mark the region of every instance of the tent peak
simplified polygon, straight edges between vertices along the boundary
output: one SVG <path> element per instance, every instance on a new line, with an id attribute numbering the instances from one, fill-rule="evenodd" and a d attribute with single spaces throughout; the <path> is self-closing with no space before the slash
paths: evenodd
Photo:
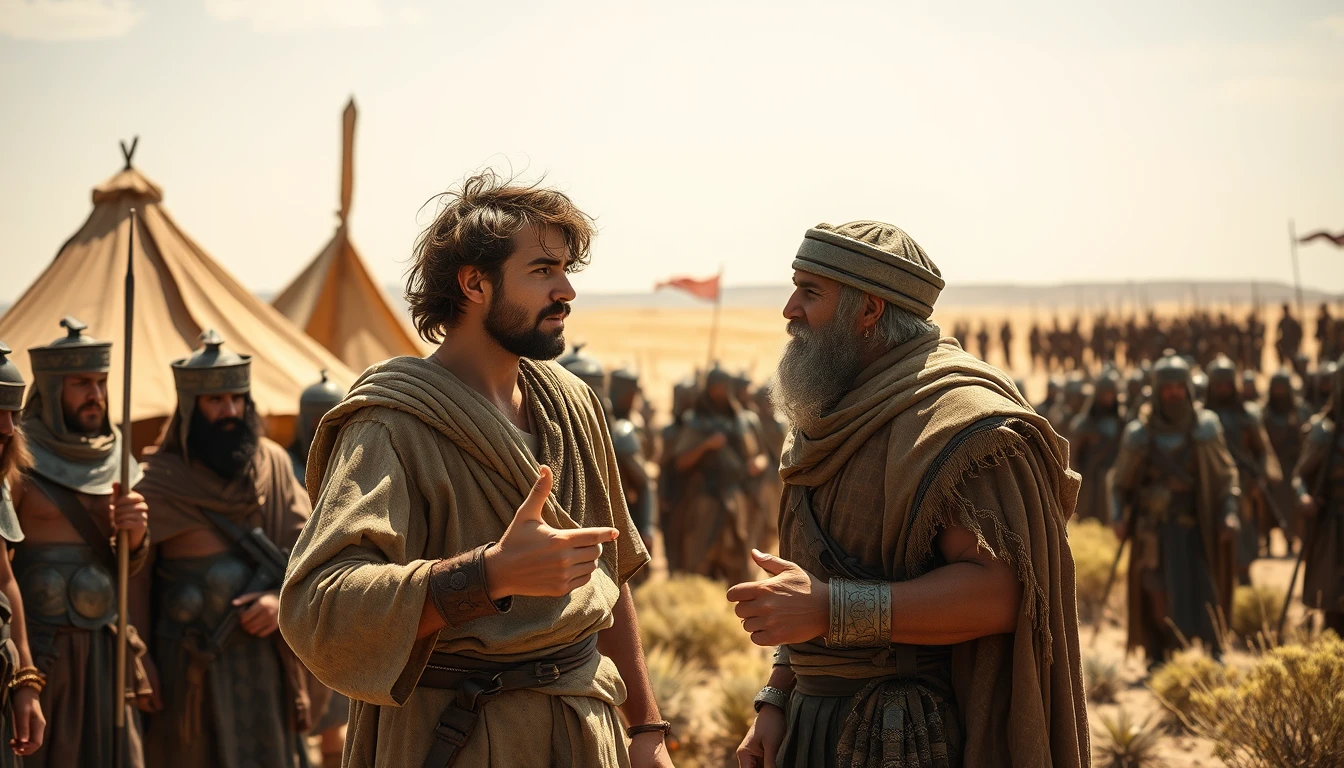
<path id="1" fill-rule="evenodd" d="M 163 199 L 163 192 L 158 186 L 149 180 L 136 169 L 128 167 L 93 189 L 92 198 L 95 205 L 115 201 L 123 197 L 130 197 L 145 204 L 160 203 Z"/>
<path id="2" fill-rule="evenodd" d="M 132 170 L 132 164 L 133 156 L 138 146 L 138 136 L 134 136 L 131 144 L 128 148 L 124 140 L 119 142 L 125 163 L 123 170 Z"/>

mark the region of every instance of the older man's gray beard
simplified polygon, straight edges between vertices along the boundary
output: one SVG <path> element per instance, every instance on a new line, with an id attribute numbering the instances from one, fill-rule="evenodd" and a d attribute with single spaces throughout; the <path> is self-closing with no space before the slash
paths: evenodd
<path id="1" fill-rule="evenodd" d="M 846 318 L 837 313 L 830 323 L 817 329 L 810 328 L 800 323 L 790 322 L 790 332 L 793 337 L 786 347 L 778 366 L 777 385 L 771 392 L 771 398 L 777 411 L 787 419 L 792 426 L 808 433 L 819 424 L 851 389 L 862 369 L 860 341 L 852 331 L 853 317 Z"/>

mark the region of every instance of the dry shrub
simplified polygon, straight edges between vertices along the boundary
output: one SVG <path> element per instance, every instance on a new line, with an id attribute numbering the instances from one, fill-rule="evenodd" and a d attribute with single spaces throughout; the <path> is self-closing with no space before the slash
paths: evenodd
<path id="1" fill-rule="evenodd" d="M 1094 621 L 1099 615 L 1109 573 L 1120 544 L 1111 529 L 1093 518 L 1069 524 L 1068 537 L 1074 561 L 1078 608 L 1081 620 Z M 1120 562 L 1111 595 L 1112 599 L 1124 593 L 1124 579 L 1127 572 L 1128 557 Z"/>
<path id="2" fill-rule="evenodd" d="M 1096 655 L 1091 655 L 1083 659 L 1083 674 L 1087 699 L 1094 703 L 1113 703 L 1121 685 L 1121 677 L 1119 665 L 1113 661 L 1107 661 Z"/>
<path id="3" fill-rule="evenodd" d="M 1187 722 L 1193 710 L 1192 695 L 1196 690 L 1208 690 L 1221 685 L 1234 678 L 1236 673 L 1198 650 L 1192 648 L 1175 654 L 1169 661 L 1159 667 L 1152 675 L 1148 683 L 1149 688 L 1169 711 L 1168 724 Z"/>
<path id="4" fill-rule="evenodd" d="M 651 687 L 663 717 L 673 724 L 675 733 L 686 733 L 691 707 L 690 697 L 692 690 L 703 683 L 705 679 L 704 669 L 697 662 L 684 660 L 668 647 L 658 646 L 647 651 L 645 656 Z"/>
<path id="5" fill-rule="evenodd" d="M 717 675 L 720 697 L 711 715 L 717 731 L 716 743 L 725 760 L 731 760 L 734 752 L 755 720 L 754 698 L 768 680 L 772 669 L 772 659 L 767 655 L 754 649 L 746 652 L 736 653 L 724 658 Z"/>
<path id="6" fill-rule="evenodd" d="M 1239 586 L 1234 590 L 1232 617 L 1230 628 L 1237 636 L 1245 640 L 1253 639 L 1262 633 L 1267 637 L 1271 637 L 1276 628 L 1278 617 L 1284 601 L 1284 591 L 1278 588 L 1262 585 Z"/>
<path id="7" fill-rule="evenodd" d="M 695 575 L 678 575 L 667 579 L 647 582 L 635 590 L 634 599 L 640 622 L 642 640 L 645 647 L 666 647 L 686 661 L 699 663 L 708 669 L 715 669 L 722 658 L 731 653 L 754 648 L 725 596 L 726 588 L 723 584 Z"/>
<path id="8" fill-rule="evenodd" d="M 1141 723 L 1134 721 L 1127 710 L 1121 709 L 1117 716 L 1101 715 L 1101 728 L 1096 729 L 1097 739 L 1093 749 L 1098 768 L 1154 768 L 1159 765 L 1158 747 L 1161 740 L 1161 734 L 1147 718 Z"/>
<path id="9" fill-rule="evenodd" d="M 1217 686 L 1198 686 L 1191 694 L 1190 716 L 1185 721 L 1192 731 L 1215 742 L 1215 754 L 1231 768 L 1276 768 L 1283 765 L 1316 768 L 1344 765 L 1344 642 L 1330 632 L 1308 645 L 1288 645 L 1268 650 L 1242 675 Z"/>

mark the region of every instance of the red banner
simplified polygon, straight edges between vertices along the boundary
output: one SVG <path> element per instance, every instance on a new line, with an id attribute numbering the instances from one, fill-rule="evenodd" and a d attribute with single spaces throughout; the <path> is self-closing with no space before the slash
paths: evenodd
<path id="1" fill-rule="evenodd" d="M 715 301 L 719 300 L 720 284 L 720 276 L 716 275 L 710 278 L 700 279 L 688 277 L 677 277 L 657 283 L 655 290 L 669 287 L 681 290 L 694 296 L 709 301 Z"/>
<path id="2" fill-rule="evenodd" d="M 1338 247 L 1344 248 L 1344 232 L 1337 234 L 1332 234 L 1324 230 L 1315 231 L 1299 238 L 1299 243 L 1305 244 L 1318 239 L 1321 239 L 1331 243 Z"/>

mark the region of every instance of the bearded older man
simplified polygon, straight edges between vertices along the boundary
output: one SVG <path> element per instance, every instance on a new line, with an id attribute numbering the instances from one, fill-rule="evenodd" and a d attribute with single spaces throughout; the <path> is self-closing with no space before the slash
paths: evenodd
<path id="1" fill-rule="evenodd" d="M 770 577 L 730 588 L 728 596 L 755 644 L 779 647 L 768 685 L 757 698 L 758 718 L 737 752 L 742 766 L 1078 766 L 1088 764 L 1088 730 L 1080 669 L 1073 566 L 1064 531 L 1079 489 L 1079 477 L 1068 469 L 1067 445 L 1022 397 L 1008 376 L 968 354 L 927 320 L 944 282 L 932 260 L 905 232 L 891 225 L 863 221 L 809 229 L 793 265 L 796 290 L 784 310 L 792 339 L 780 363 L 774 397 L 793 427 L 780 464 L 785 487 L 780 520 L 781 557 L 752 553 Z"/>

